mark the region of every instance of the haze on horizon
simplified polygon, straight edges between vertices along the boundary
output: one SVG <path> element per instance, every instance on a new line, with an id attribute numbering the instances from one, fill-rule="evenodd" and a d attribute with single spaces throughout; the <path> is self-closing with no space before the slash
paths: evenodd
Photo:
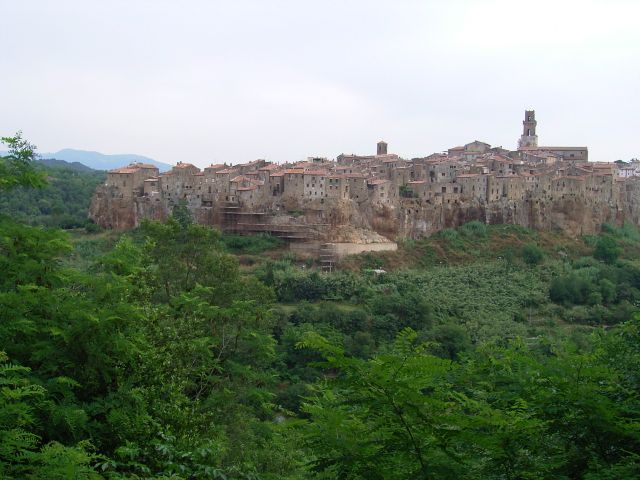
<path id="1" fill-rule="evenodd" d="M 168 164 L 186 160 L 199 166 L 224 162 L 238 163 L 260 158 L 278 162 L 299 160 L 312 155 L 334 157 L 340 153 L 373 153 L 378 139 L 389 142 L 391 151 L 407 158 L 425 155 L 476 139 L 515 149 L 525 108 L 535 108 L 541 145 L 588 145 L 591 160 L 608 161 L 638 157 L 640 58 L 640 31 L 635 24 L 640 15 L 638 0 L 544 0 L 528 3 L 505 0 L 401 1 L 327 1 L 323 2 L 238 0 L 233 2 L 196 0 L 100 1 L 95 0 L 23 1 L 0 0 L 2 11 L 1 45 L 0 134 L 8 136 L 19 130 L 44 153 L 69 148 L 147 155 Z"/>

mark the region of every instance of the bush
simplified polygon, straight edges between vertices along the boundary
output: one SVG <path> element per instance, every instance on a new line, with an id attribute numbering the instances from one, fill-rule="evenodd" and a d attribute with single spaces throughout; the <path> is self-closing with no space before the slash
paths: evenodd
<path id="1" fill-rule="evenodd" d="M 479 221 L 475 220 L 463 225 L 458 229 L 463 235 L 474 238 L 482 237 L 486 237 L 488 233 L 488 229 L 487 225 Z"/>
<path id="2" fill-rule="evenodd" d="M 443 229 L 436 233 L 436 237 L 437 236 L 445 240 L 453 241 L 458 239 L 459 237 L 458 233 L 456 230 L 452 229 Z"/>
<path id="3" fill-rule="evenodd" d="M 456 360 L 460 355 L 471 348 L 471 342 L 467 331 L 462 326 L 450 323 L 435 326 L 429 337 L 438 344 L 431 348 L 434 354 L 440 357 L 452 360 Z"/>
<path id="4" fill-rule="evenodd" d="M 537 265 L 542 262 L 544 257 L 544 253 L 541 248 L 534 244 L 528 244 L 523 247 L 522 252 L 522 257 L 525 262 L 529 265 L 533 266 Z"/>
<path id="5" fill-rule="evenodd" d="M 608 264 L 614 263 L 618 258 L 620 254 L 620 250 L 617 243 L 613 237 L 607 236 L 602 236 L 597 241 L 593 255 L 596 258 Z"/>
<path id="6" fill-rule="evenodd" d="M 234 253 L 239 253 L 258 254 L 281 247 L 283 245 L 283 241 L 276 237 L 266 234 L 262 234 L 246 236 L 228 234 L 224 234 L 221 239 L 222 242 L 228 250 Z"/>
<path id="7" fill-rule="evenodd" d="M 87 234 L 88 233 L 99 233 L 102 229 L 101 227 L 92 221 L 87 221 L 87 222 L 84 227 Z"/>

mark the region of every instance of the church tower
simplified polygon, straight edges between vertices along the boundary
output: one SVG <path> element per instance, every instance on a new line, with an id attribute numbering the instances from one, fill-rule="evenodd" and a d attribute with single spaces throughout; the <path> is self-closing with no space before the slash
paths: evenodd
<path id="1" fill-rule="evenodd" d="M 538 147 L 538 138 L 536 133 L 536 129 L 537 123 L 535 119 L 535 110 L 530 111 L 525 111 L 525 118 L 523 122 L 523 132 L 519 140 L 518 145 L 518 149 L 530 147 Z"/>
<path id="2" fill-rule="evenodd" d="M 386 142 L 382 141 L 381 141 L 377 143 L 377 155 L 386 155 L 387 153 L 387 149 L 388 145 Z"/>

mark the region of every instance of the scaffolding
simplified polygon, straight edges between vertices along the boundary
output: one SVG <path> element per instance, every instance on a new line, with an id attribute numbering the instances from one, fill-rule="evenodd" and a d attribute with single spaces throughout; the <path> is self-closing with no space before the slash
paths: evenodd
<path id="1" fill-rule="evenodd" d="M 222 230 L 226 232 L 241 235 L 268 234 L 289 242 L 303 242 L 317 239 L 319 235 L 318 231 L 329 226 L 329 224 L 320 223 L 314 224 L 274 224 L 268 222 L 268 216 L 274 215 L 264 212 L 248 212 L 242 211 L 239 204 L 232 202 L 227 202 L 221 207 L 222 221 Z"/>
<path id="2" fill-rule="evenodd" d="M 332 272 L 335 267 L 336 259 L 334 245 L 330 243 L 326 243 L 321 245 L 320 252 L 320 258 L 321 268 L 323 272 Z"/>

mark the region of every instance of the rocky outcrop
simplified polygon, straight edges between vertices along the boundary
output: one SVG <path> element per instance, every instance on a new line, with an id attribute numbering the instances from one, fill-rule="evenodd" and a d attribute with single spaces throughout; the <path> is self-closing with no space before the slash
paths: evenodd
<path id="1" fill-rule="evenodd" d="M 453 204 L 432 204 L 413 199 L 402 199 L 398 207 L 361 205 L 349 200 L 336 203 L 325 210 L 309 210 L 296 215 L 274 211 L 260 217 L 261 225 L 290 226 L 308 231 L 313 238 L 333 242 L 373 243 L 402 238 L 417 238 L 427 236 L 446 228 L 452 228 L 473 220 L 491 224 L 509 223 L 540 230 L 561 230 L 571 236 L 597 233 L 604 222 L 619 225 L 625 222 L 640 223 L 640 179 L 630 179 L 625 182 L 624 187 L 616 201 L 609 201 L 596 196 L 546 200 L 531 198 L 520 200 L 502 200 L 490 203 L 478 201 L 460 202 Z M 91 218 L 104 227 L 123 230 L 136 227 L 143 218 L 161 220 L 166 219 L 172 209 L 165 201 L 151 197 L 121 197 L 103 186 L 98 188 L 92 200 L 90 211 Z M 192 208 L 195 220 L 199 223 L 226 228 L 242 222 L 235 218 L 226 218 L 220 205 Z"/>
<path id="2" fill-rule="evenodd" d="M 427 236 L 446 228 L 453 228 L 474 220 L 489 224 L 514 224 L 537 230 L 560 230 L 571 236 L 597 233 L 603 223 L 622 225 L 625 221 L 638 224 L 640 219 L 640 189 L 634 188 L 627 192 L 628 200 L 623 203 L 615 203 L 604 201 L 597 197 L 589 199 L 581 198 L 569 198 L 558 200 L 505 200 L 489 203 L 476 201 L 447 205 L 424 205 L 411 201 L 403 201 L 400 209 L 393 215 L 386 211 L 376 213 L 371 224 L 378 232 L 391 238 L 417 238 Z"/>

